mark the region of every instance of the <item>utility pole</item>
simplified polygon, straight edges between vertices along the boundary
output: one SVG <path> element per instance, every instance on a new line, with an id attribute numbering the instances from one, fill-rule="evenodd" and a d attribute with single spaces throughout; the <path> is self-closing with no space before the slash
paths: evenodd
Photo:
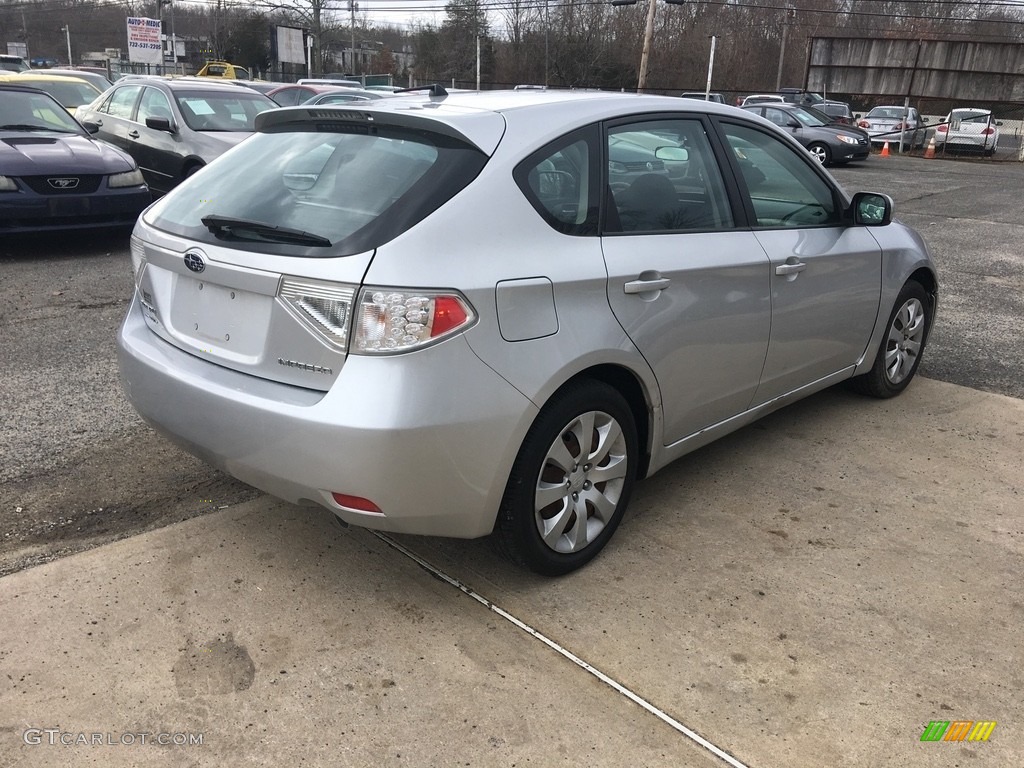
<path id="1" fill-rule="evenodd" d="M 637 92 L 641 93 L 645 87 L 647 79 L 649 62 L 650 50 L 652 43 L 657 0 L 649 0 L 648 10 L 644 35 L 640 69 L 638 81 Z"/>
<path id="2" fill-rule="evenodd" d="M 548 0 L 545 0 L 544 21 L 545 45 L 544 85 L 547 86 L 549 83 L 549 5 Z"/>
<path id="3" fill-rule="evenodd" d="M 356 65 L 355 23 L 355 13 L 358 8 L 358 3 L 353 0 L 349 0 L 348 5 L 350 13 L 350 21 L 352 68 L 352 74 L 358 74 L 358 69 Z"/>
<path id="4" fill-rule="evenodd" d="M 705 94 L 705 101 L 708 101 L 710 93 L 711 87 L 715 53 L 716 41 L 716 35 L 710 36 L 711 44 Z"/>
<path id="5" fill-rule="evenodd" d="M 782 78 L 787 35 L 791 19 L 795 18 L 796 11 L 792 8 L 787 8 L 784 16 L 778 65 L 776 85 L 776 92 L 780 91 Z"/>
<path id="6" fill-rule="evenodd" d="M 74 63 L 72 57 L 72 51 L 71 47 L 69 26 L 66 25 L 61 28 L 61 31 L 64 31 L 66 36 L 67 51 L 68 57 L 69 67 L 74 66 Z"/>
<path id="7" fill-rule="evenodd" d="M 657 0 L 649 0 L 642 51 L 637 91 L 641 93 L 646 86 L 649 64 L 650 52 L 652 44 Z M 610 5 L 617 6 L 636 5 L 639 0 L 612 0 Z M 685 4 L 687 0 L 665 0 L 666 4 L 679 5 Z"/>

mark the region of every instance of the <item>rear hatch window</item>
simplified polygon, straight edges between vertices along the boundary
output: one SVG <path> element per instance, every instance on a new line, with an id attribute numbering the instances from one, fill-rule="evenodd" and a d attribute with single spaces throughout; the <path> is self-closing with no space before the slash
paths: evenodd
<path id="1" fill-rule="evenodd" d="M 146 212 L 145 221 L 154 227 L 199 243 L 217 244 L 260 253 L 308 257 L 336 257 L 368 251 L 406 231 L 464 188 L 480 171 L 488 158 L 482 151 L 457 138 L 419 129 L 332 121 L 328 123 L 313 122 L 278 133 L 257 133 L 181 185 Z"/>

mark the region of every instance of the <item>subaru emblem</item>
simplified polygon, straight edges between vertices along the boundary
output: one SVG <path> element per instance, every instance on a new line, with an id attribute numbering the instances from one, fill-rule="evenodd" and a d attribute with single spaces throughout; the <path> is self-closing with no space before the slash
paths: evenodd
<path id="1" fill-rule="evenodd" d="M 197 253 L 193 252 L 185 253 L 184 262 L 188 269 L 196 273 L 200 273 L 204 271 L 205 265 L 203 258 Z"/>

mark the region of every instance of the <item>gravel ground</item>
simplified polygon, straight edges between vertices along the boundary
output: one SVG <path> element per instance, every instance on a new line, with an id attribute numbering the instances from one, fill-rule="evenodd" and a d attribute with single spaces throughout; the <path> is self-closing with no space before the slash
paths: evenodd
<path id="1" fill-rule="evenodd" d="M 133 288 L 126 232 L 115 234 L 5 240 L 0 249 L 2 283 L 0 317 L 0 411 L 6 415 L 0 428 L 0 575 L 254 497 L 258 492 L 201 463 L 154 433 L 140 419 L 121 393 L 113 339 Z"/>

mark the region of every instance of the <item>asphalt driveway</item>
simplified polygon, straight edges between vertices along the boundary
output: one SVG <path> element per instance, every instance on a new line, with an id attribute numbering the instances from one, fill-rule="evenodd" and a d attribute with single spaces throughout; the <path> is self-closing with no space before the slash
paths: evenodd
<path id="1" fill-rule="evenodd" d="M 325 516 L 264 498 L 4 577 L 0 603 L 4 620 L 0 670 L 9 682 L 0 695 L 3 760 L 9 766 L 290 765 L 887 766 L 1024 765 L 1020 574 L 1024 566 L 1020 457 L 1024 444 L 1024 402 L 922 379 L 899 399 L 879 403 L 839 390 L 819 394 L 684 459 L 642 485 L 619 534 L 593 565 L 558 581 L 531 576 L 495 559 L 487 543 L 403 538 L 397 543 L 429 564 L 429 571 L 384 539 L 364 530 L 343 531 Z M 996 721 L 987 742 L 921 742 L 927 724 L 934 721 Z M 143 733 L 199 738 L 202 743 L 140 744 Z M 722 751 L 726 758 L 695 742 L 688 730 Z M 533 632 L 491 609 L 494 604 Z"/>

